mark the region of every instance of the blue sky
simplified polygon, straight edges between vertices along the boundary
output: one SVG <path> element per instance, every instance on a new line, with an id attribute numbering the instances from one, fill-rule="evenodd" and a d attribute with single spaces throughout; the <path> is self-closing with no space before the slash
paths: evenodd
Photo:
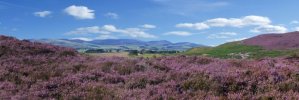
<path id="1" fill-rule="evenodd" d="M 0 0 L 0 34 L 12 36 L 22 39 L 37 39 L 44 38 L 59 39 L 63 38 L 72 39 L 81 39 L 88 40 L 114 38 L 130 38 L 149 41 L 150 40 L 168 40 L 174 42 L 190 42 L 208 45 L 218 45 L 226 42 L 243 39 L 266 33 L 281 33 L 299 30 L 299 25 L 298 0 L 220 0 L 129 0 L 42 0 Z"/>

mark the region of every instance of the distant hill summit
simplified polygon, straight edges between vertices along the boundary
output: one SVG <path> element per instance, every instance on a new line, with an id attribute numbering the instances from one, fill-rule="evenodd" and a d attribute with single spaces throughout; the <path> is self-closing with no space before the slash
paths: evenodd
<path id="1" fill-rule="evenodd" d="M 35 40 L 31 40 L 31 41 L 45 43 L 61 46 L 74 48 L 77 49 L 115 49 L 128 50 L 126 49 L 133 50 L 143 50 L 141 49 L 149 50 L 153 50 L 157 51 L 164 50 L 176 50 L 181 51 L 196 47 L 204 47 L 204 45 L 197 44 L 193 43 L 185 42 L 173 43 L 166 40 L 154 41 L 144 41 L 132 39 L 109 39 L 99 40 L 87 41 L 76 39 L 39 39 Z"/>
<path id="2" fill-rule="evenodd" d="M 294 49 L 299 48 L 299 33 L 297 30 L 296 32 L 292 32 L 280 34 L 265 34 L 250 38 L 243 41 L 242 42 L 243 44 L 248 45 L 260 46 L 266 49 L 272 49 L 270 50 L 279 49 Z"/>

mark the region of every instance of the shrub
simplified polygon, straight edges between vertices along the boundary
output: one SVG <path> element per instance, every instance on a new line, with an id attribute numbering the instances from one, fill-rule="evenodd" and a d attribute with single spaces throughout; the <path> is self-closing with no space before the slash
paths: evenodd
<path id="1" fill-rule="evenodd" d="M 197 76 L 196 78 L 190 79 L 182 83 L 182 86 L 183 90 L 195 91 L 199 90 L 208 91 L 213 87 L 211 86 L 215 83 L 211 83 L 213 82 L 211 81 L 206 77 L 202 75 Z"/>
<path id="2" fill-rule="evenodd" d="M 124 83 L 125 83 L 125 79 L 124 79 L 120 77 L 105 77 L 103 80 L 104 82 L 113 84 Z"/>
<path id="3" fill-rule="evenodd" d="M 165 66 L 159 65 L 155 65 L 152 67 L 158 70 L 167 72 L 171 69 Z"/>
<path id="4" fill-rule="evenodd" d="M 7 53 L 9 51 L 8 47 L 4 46 L 0 46 L 0 57 Z"/>
<path id="5" fill-rule="evenodd" d="M 60 53 L 60 56 L 75 56 L 76 54 L 76 52 L 74 51 L 64 51 Z"/>
<path id="6" fill-rule="evenodd" d="M 130 50 L 128 55 L 131 56 L 138 56 L 138 51 L 136 50 Z"/>
<path id="7" fill-rule="evenodd" d="M 114 64 L 114 62 L 105 62 L 104 64 L 103 62 L 101 69 L 102 71 L 107 73 L 111 72 L 111 69 Z"/>
<path id="8" fill-rule="evenodd" d="M 124 75 L 128 75 L 134 72 L 134 68 L 132 67 L 122 66 L 118 66 L 113 69 L 115 70 L 119 73 L 117 74 Z"/>
<path id="9" fill-rule="evenodd" d="M 144 78 L 141 79 L 136 82 L 134 82 L 128 85 L 130 86 L 127 88 L 132 89 L 142 89 L 146 88 L 146 86 L 148 82 L 148 80 Z"/>
<path id="10" fill-rule="evenodd" d="M 80 71 L 86 69 L 88 66 L 81 64 L 77 64 L 79 65 L 74 65 L 73 68 L 73 72 L 75 72 L 75 73 Z"/>
<path id="11" fill-rule="evenodd" d="M 102 86 L 95 86 L 93 87 L 89 87 L 87 91 L 87 95 L 86 99 L 89 100 L 113 100 L 117 98 L 113 92 L 106 88 Z"/>

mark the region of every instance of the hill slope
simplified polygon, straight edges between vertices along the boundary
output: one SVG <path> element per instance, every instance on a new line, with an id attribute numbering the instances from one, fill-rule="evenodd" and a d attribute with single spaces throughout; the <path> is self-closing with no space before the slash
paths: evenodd
<path id="1" fill-rule="evenodd" d="M 216 47 L 207 48 L 203 47 L 195 48 L 189 50 L 183 53 L 183 54 L 190 55 L 203 55 L 212 57 L 223 58 L 258 58 L 271 57 L 288 56 L 293 55 L 299 53 L 299 32 L 290 32 L 292 33 L 278 34 L 265 34 L 254 37 L 241 41 L 226 43 Z"/>
<path id="2" fill-rule="evenodd" d="M 245 45 L 240 42 L 230 42 L 232 43 L 227 43 L 216 47 L 206 48 L 205 47 L 195 48 L 188 50 L 182 54 L 189 55 L 201 55 L 218 58 L 234 58 L 241 59 L 250 58 L 259 59 L 257 58 L 271 57 L 288 56 L 293 54 L 296 51 L 294 50 L 287 51 L 281 50 L 268 50 L 264 49 L 261 47 L 257 46 L 253 46 Z"/>
<path id="3" fill-rule="evenodd" d="M 36 42 L 32 42 L 25 40 L 21 41 L 17 39 L 12 37 L 0 36 L 0 57 L 3 56 L 19 56 L 23 57 L 26 56 L 39 55 L 50 56 L 69 55 L 77 55 L 77 53 L 74 49 L 62 47 L 55 46 L 47 44 L 38 43 Z"/>
<path id="4" fill-rule="evenodd" d="M 281 49 L 281 50 L 286 49 L 294 49 L 299 48 L 299 32 L 289 32 L 291 33 L 277 34 L 265 34 L 261 35 L 251 38 L 244 40 L 242 43 L 246 45 L 251 45 L 260 46 L 266 49 L 270 49 L 274 50 Z"/>

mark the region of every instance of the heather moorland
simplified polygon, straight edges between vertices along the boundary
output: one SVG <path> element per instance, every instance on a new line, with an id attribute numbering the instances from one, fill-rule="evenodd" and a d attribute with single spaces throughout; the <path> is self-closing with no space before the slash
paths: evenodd
<path id="1" fill-rule="evenodd" d="M 1 36 L 0 39 L 0 94 L 1 99 L 166 99 L 170 100 L 177 99 L 260 99 L 298 99 L 299 91 L 299 78 L 298 74 L 299 70 L 299 58 L 295 56 L 280 58 L 268 58 L 256 60 L 223 59 L 195 56 L 168 56 L 154 58 L 98 57 L 80 54 L 76 51 L 68 48 L 53 46 L 46 44 L 34 43 L 24 40 L 19 40 L 11 37 Z"/>
<path id="2" fill-rule="evenodd" d="M 298 8 L 299 0 L 0 0 L 0 100 L 299 100 L 299 17 Z"/>

